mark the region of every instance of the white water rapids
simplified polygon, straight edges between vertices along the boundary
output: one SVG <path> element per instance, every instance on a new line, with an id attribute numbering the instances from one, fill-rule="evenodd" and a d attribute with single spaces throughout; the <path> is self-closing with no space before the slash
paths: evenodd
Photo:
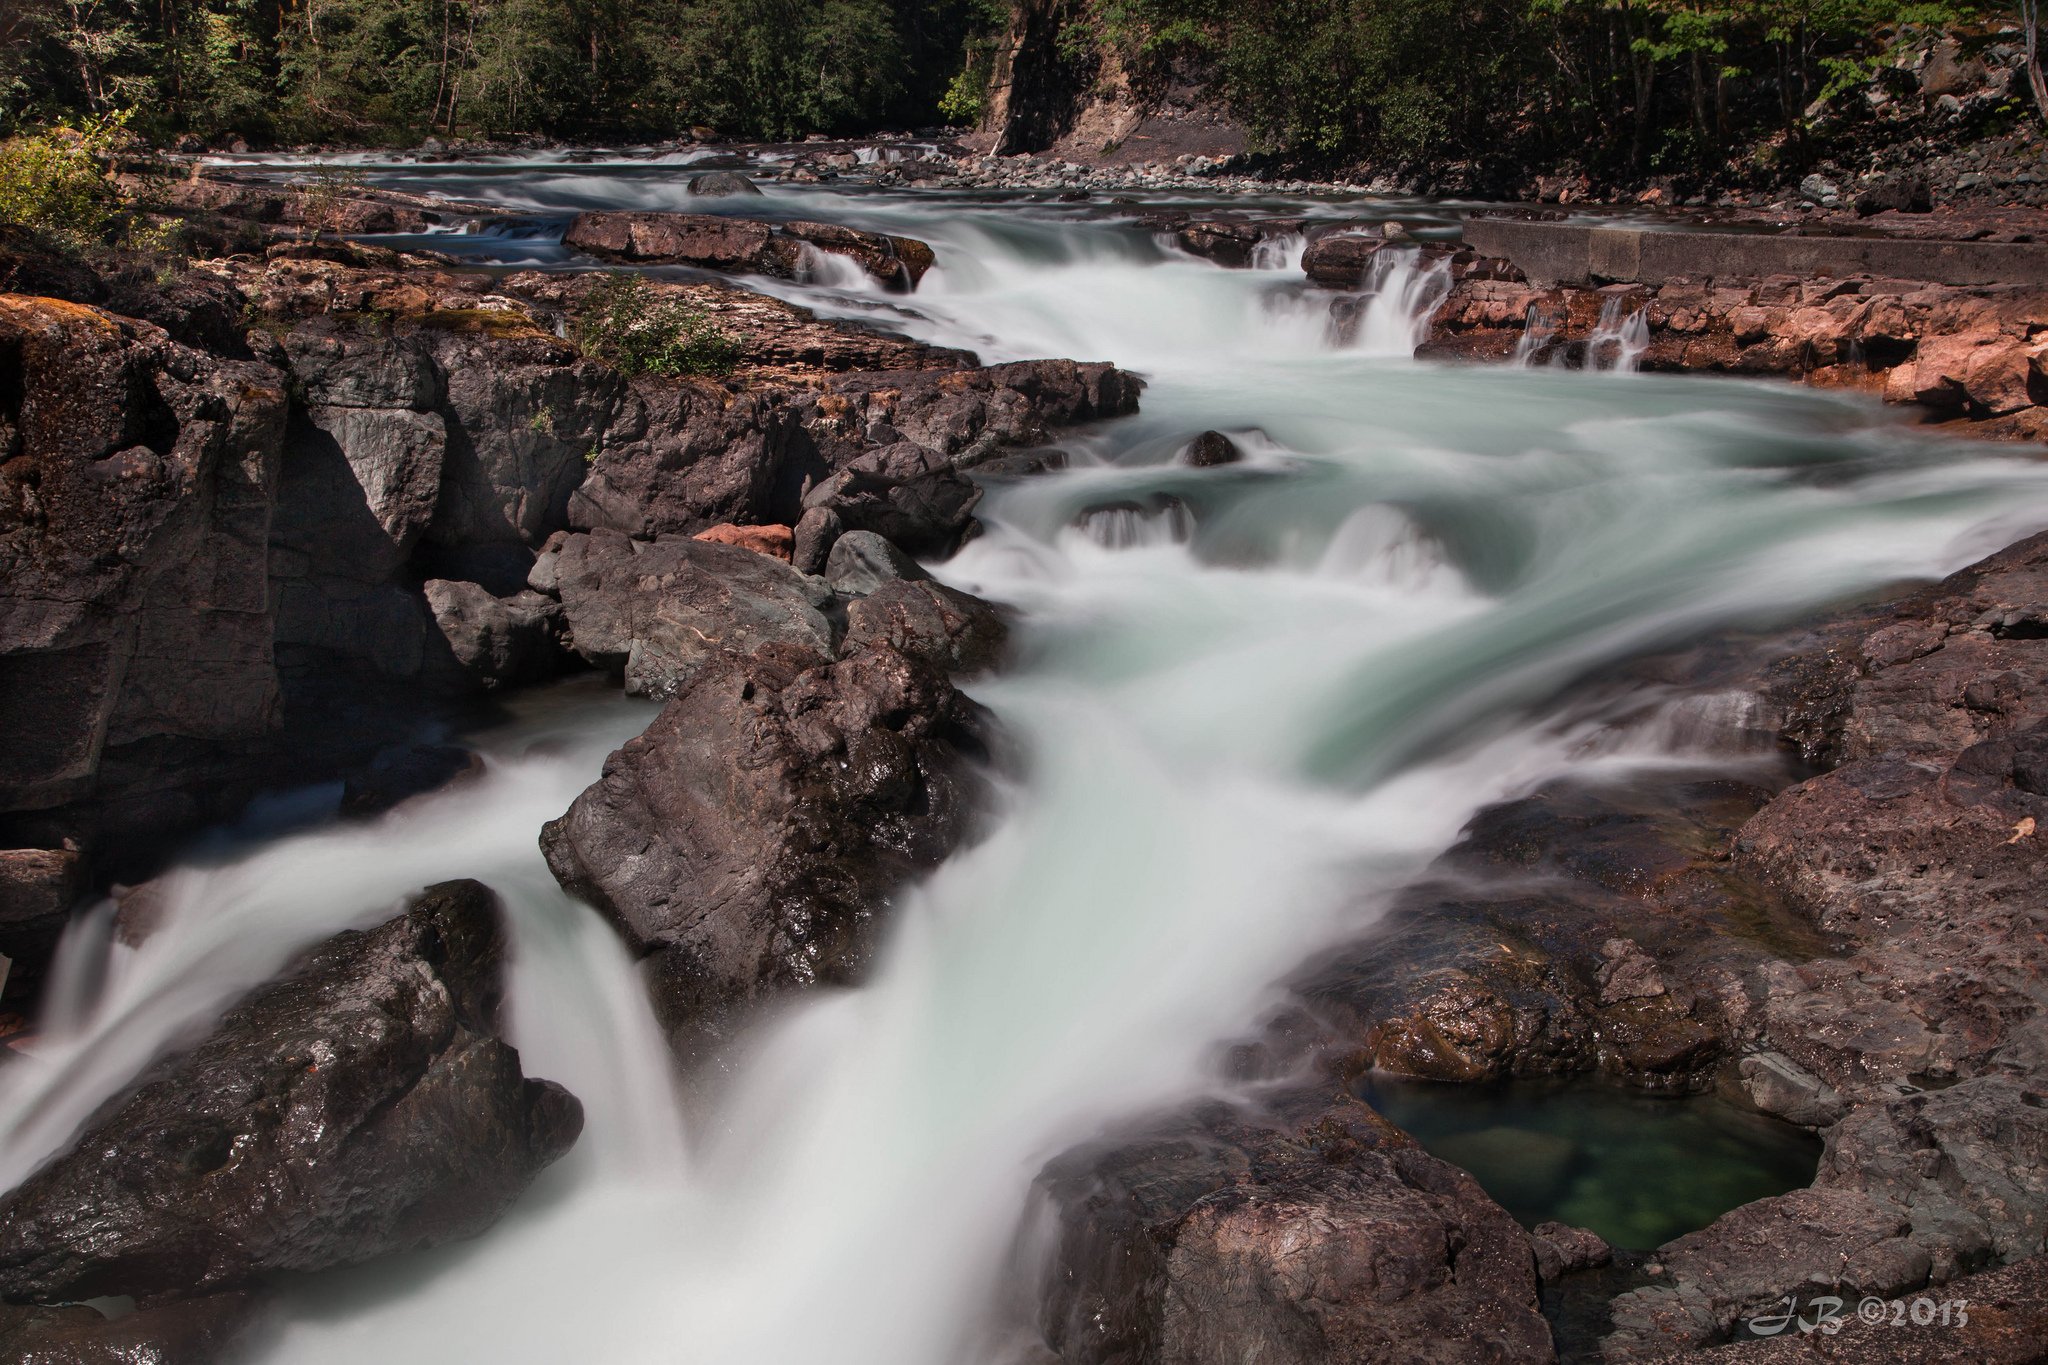
<path id="1" fill-rule="evenodd" d="M 1763 624 L 1896 579 L 1946 572 L 2048 523 L 2048 467 L 2004 451 L 1920 435 L 1863 399 L 1751 383 L 1419 364 L 1408 357 L 1436 286 L 1410 265 L 1390 265 L 1352 327 L 1332 327 L 1328 297 L 1299 288 L 1298 253 L 1267 252 L 1262 270 L 1230 271 L 1166 251 L 1128 224 L 1035 216 L 1019 206 L 779 192 L 764 206 L 922 236 L 942 263 L 913 297 L 892 299 L 839 269 L 767 289 L 994 358 L 1108 359 L 1149 377 L 1141 415 L 1067 441 L 1072 468 L 1003 487 L 983 507 L 987 533 L 939 571 L 947 581 L 1022 609 L 1015 666 L 975 687 L 1026 756 L 989 836 L 900 898 L 887 947 L 867 987 L 811 997 L 764 1026 L 721 1086 L 680 1101 L 624 953 L 596 916 L 556 891 L 534 841 L 649 710 L 580 685 L 540 695 L 515 726 L 481 740 L 488 774 L 378 819 L 280 836 L 179 872 L 168 926 L 139 949 L 112 946 L 103 920 L 85 922 L 67 946 L 65 998 L 35 1057 L 0 1074 L 0 1182 L 18 1180 L 150 1059 L 317 938 L 379 919 L 411 887 L 472 875 L 505 897 L 515 946 L 511 1028 L 529 1073 L 560 1080 L 586 1104 L 586 1135 L 496 1230 L 475 1242 L 288 1285 L 275 1362 L 536 1365 L 954 1365 L 1008 1358 L 999 1300 L 1034 1171 L 1105 1122 L 1210 1086 L 1215 1046 L 1254 1023 L 1275 979 L 1363 923 L 1483 805 L 1568 770 L 1671 760 L 1650 696 L 1573 695 L 1589 670 L 1723 626 Z M 450 188 L 526 206 L 682 206 L 673 182 L 551 166 Z M 1230 431 L 1249 459 L 1219 470 L 1174 465 L 1174 451 L 1206 427 Z M 1113 548 L 1074 526 L 1082 513 L 1111 502 L 1161 508 L 1123 520 Z"/>

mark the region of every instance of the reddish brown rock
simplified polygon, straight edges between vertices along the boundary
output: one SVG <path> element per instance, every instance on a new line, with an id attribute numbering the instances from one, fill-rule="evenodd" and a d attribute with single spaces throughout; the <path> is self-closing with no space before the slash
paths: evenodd
<path id="1" fill-rule="evenodd" d="M 849 257 L 878 280 L 903 289 L 913 288 L 935 261 L 930 246 L 914 239 L 865 232 L 837 225 L 801 221 L 772 223 L 718 215 L 603 211 L 578 214 L 562 239 L 570 247 L 606 259 L 642 264 L 688 264 L 710 269 L 794 278 L 806 271 L 806 249 Z"/>
<path id="2" fill-rule="evenodd" d="M 791 561 L 795 535 L 788 525 L 740 526 L 729 523 L 722 523 L 695 534 L 694 539 L 713 543 L 734 545 L 787 562 Z"/>

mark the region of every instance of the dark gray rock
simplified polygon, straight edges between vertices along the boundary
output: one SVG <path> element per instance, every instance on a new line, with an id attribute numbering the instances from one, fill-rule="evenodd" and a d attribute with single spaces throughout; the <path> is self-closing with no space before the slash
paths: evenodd
<path id="1" fill-rule="evenodd" d="M 1464 1173 L 1425 1154 L 1408 1137 L 1352 1098 L 1311 1093 L 1287 1097 L 1255 1112 L 1212 1103 L 1068 1153 L 1051 1163 L 1037 1180 L 1055 1223 L 1056 1245 L 1039 1320 L 1047 1341 L 1066 1365 L 1159 1361 L 1204 1365 L 1325 1365 L 1340 1361 L 1520 1362 L 1553 1360 L 1549 1328 L 1538 1311 L 1534 1259 L 1522 1229 Z"/>
<path id="2" fill-rule="evenodd" d="M 812 575 L 825 575 L 830 553 L 844 529 L 844 524 L 831 507 L 813 507 L 805 510 L 793 529 L 792 564 L 800 572 Z"/>
<path id="3" fill-rule="evenodd" d="M 969 675 L 992 671 L 1000 664 L 1009 633 L 1005 613 L 988 602 L 920 576 L 882 581 L 869 593 L 852 601 L 847 608 L 848 626 L 843 647 L 847 654 L 884 644 L 948 675 Z"/>
<path id="4" fill-rule="evenodd" d="M 888 582 L 900 580 L 922 580 L 930 577 L 911 558 L 883 536 L 871 531 L 850 531 L 842 534 L 834 541 L 824 567 L 823 576 L 836 592 L 851 596 L 865 596 Z"/>
<path id="5" fill-rule="evenodd" d="M 773 641 L 829 654 L 837 640 L 826 611 L 834 601 L 829 587 L 774 558 L 740 547 L 675 536 L 642 543 L 610 531 L 558 535 L 537 560 L 531 579 L 534 588 L 560 602 L 567 647 L 592 664 L 621 673 L 630 693 L 667 697 L 684 688 L 695 671 L 726 651 L 746 652 Z"/>
<path id="6" fill-rule="evenodd" d="M 828 507 L 849 531 L 862 530 L 876 533 L 913 555 L 947 556 L 957 549 L 973 522 L 973 512 L 982 497 L 981 489 L 938 451 L 911 441 L 867 451 L 804 497 L 805 508 Z"/>
<path id="7" fill-rule="evenodd" d="M 688 184 L 688 194 L 701 197 L 760 196 L 763 192 L 744 174 L 731 171 L 714 171 L 692 177 Z"/>
<path id="8" fill-rule="evenodd" d="M 522 1077 L 517 1053 L 494 1035 L 503 944 L 491 893 L 473 882 L 449 882 L 428 890 L 405 913 L 368 933 L 342 933 L 316 949 L 283 980 L 246 997 L 194 1050 L 160 1064 L 133 1095 L 100 1116 L 77 1143 L 0 1200 L 0 1294 L 14 1301 L 49 1302 L 113 1295 L 143 1298 L 203 1295 L 274 1272 L 318 1270 L 475 1235 L 493 1223 L 541 1169 L 569 1149 L 581 1126 L 580 1105 L 556 1084 Z"/>
<path id="9" fill-rule="evenodd" d="M 494 597 L 478 584 L 445 580 L 430 580 L 423 589 L 434 623 L 455 662 L 480 686 L 493 687 L 535 680 L 552 674 L 560 663 L 561 603 L 531 590 L 506 598 Z"/>
<path id="10" fill-rule="evenodd" d="M 635 951 L 647 957 L 655 1001 L 685 1056 L 695 1056 L 746 1004 L 817 984 L 852 982 L 863 974 L 893 895 L 907 878 L 938 863 L 968 831 L 983 789 L 974 761 L 984 752 L 984 716 L 936 671 L 890 648 L 871 648 L 838 660 L 790 644 L 771 644 L 748 656 L 714 654 L 687 678 L 648 730 L 609 757 L 602 778 L 542 832 L 542 849 L 561 884 L 614 919 Z"/>
<path id="11" fill-rule="evenodd" d="M 1181 462 L 1196 467 L 1214 467 L 1237 463 L 1243 458 L 1242 453 L 1234 442 L 1220 432 L 1209 430 L 1198 435 L 1181 452 Z"/>

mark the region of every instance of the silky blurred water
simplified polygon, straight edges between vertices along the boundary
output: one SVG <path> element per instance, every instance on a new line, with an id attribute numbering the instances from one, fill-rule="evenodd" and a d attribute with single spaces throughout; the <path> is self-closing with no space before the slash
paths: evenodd
<path id="1" fill-rule="evenodd" d="M 998 360 L 1048 355 L 1110 360 L 1145 374 L 1143 414 L 1065 439 L 1065 471 L 991 488 L 983 535 L 938 573 L 1021 610 L 1014 667 L 972 688 L 1011 735 L 1021 758 L 988 837 L 900 896 L 874 979 L 860 991 L 819 993 L 761 1025 L 722 1082 L 678 1101 L 625 957 L 594 916 L 552 888 L 533 841 L 647 713 L 593 697 L 497 739 L 487 777 L 363 826 L 316 829 L 181 876 L 177 917 L 140 951 L 112 948 L 112 983 L 27 1065 L 0 1074 L 0 1161 L 18 1177 L 153 1053 L 322 933 L 378 919 L 409 886 L 475 875 L 506 894 L 514 930 L 513 1031 L 531 1072 L 563 1081 L 590 1109 L 585 1141 L 483 1240 L 293 1285 L 276 1362 L 705 1362 L 714 1365 L 936 1365 L 988 1358 L 988 1316 L 1038 1164 L 1099 1125 L 1219 1083 L 1209 1064 L 1217 1042 L 1254 1022 L 1275 981 L 1323 945 L 1356 932 L 1486 804 L 1567 772 L 1671 763 L 1677 741 L 1649 695 L 1593 697 L 1573 684 L 1636 653 L 1732 626 L 1762 625 L 1898 579 L 1941 574 L 2048 523 L 2048 468 L 2012 452 L 1928 437 L 1863 399 L 1752 382 L 1419 364 L 1409 354 L 1435 285 L 1412 258 L 1361 284 L 1348 328 L 1298 279 L 1298 249 L 1265 253 L 1266 269 L 1231 271 L 1175 253 L 1133 223 L 998 201 L 781 189 L 722 210 L 814 216 L 928 239 L 940 263 L 913 296 L 884 296 L 847 271 L 759 288 Z M 574 207 L 689 207 L 678 170 L 532 165 L 511 172 L 377 170 L 378 181 L 478 197 L 554 222 Z M 1176 464 L 1176 451 L 1209 427 L 1231 433 L 1247 459 L 1213 470 Z"/>

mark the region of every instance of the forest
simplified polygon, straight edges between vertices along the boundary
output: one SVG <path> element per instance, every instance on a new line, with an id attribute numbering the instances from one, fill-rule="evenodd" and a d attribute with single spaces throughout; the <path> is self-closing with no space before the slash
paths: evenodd
<path id="1" fill-rule="evenodd" d="M 155 138 L 244 139 L 253 144 L 409 144 L 426 135 L 626 141 L 702 134 L 776 139 L 973 121 L 1018 15 L 1004 0 L 0 0 L 0 129 L 131 110 L 133 129 Z M 1323 161 L 1457 159 L 1508 153 L 1531 164 L 1568 162 L 1641 172 L 1699 167 L 1737 146 L 1800 138 L 1818 120 L 1868 117 L 1901 79 L 1897 54 L 1942 39 L 1960 58 L 2015 43 L 2034 6 L 1900 0 L 1316 0 L 1256 6 L 1228 0 L 1023 0 L 1022 8 L 1051 21 L 1076 96 L 1113 70 L 1143 97 L 1176 86 L 1209 92 L 1249 129 L 1258 150 Z M 2025 115 L 2023 82 L 1998 115 Z"/>

